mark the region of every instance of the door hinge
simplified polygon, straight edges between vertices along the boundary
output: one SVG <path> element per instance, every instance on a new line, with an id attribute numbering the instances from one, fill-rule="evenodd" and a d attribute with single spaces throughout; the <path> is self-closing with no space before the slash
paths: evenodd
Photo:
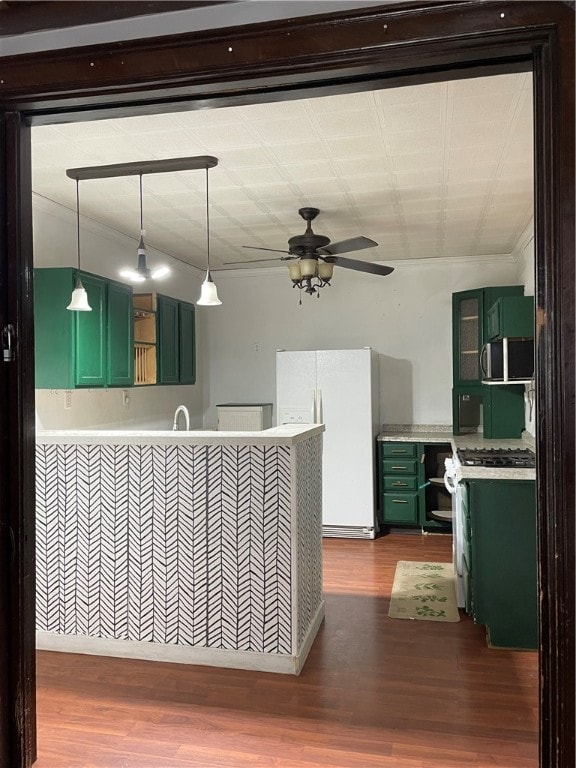
<path id="1" fill-rule="evenodd" d="M 14 327 L 11 323 L 3 327 L 1 337 L 2 335 L 2 359 L 4 363 L 13 362 L 15 358 L 16 336 Z"/>

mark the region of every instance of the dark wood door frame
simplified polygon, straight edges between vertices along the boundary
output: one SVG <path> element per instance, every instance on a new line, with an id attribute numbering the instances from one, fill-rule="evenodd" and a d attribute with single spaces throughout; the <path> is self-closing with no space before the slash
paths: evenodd
<path id="1" fill-rule="evenodd" d="M 0 59 L 0 170 L 0 325 L 14 323 L 19 337 L 17 361 L 0 366 L 0 530 L 3 556 L 9 552 L 12 565 L 1 565 L 8 589 L 0 601 L 0 640 L 10 639 L 11 664 L 0 650 L 0 671 L 11 670 L 0 684 L 0 714 L 8 718 L 7 738 L 0 738 L 0 763 L 19 768 L 34 760 L 34 743 L 25 725 L 33 716 L 33 637 L 34 615 L 33 574 L 33 373 L 31 199 L 29 124 L 109 117 L 179 108 L 199 108 L 299 97 L 533 68 L 535 87 L 535 224 L 538 355 L 537 378 L 537 410 L 541 657 L 540 768 L 574 768 L 575 662 L 575 428 L 574 114 L 574 4 L 561 2 L 469 2 L 387 4 L 379 8 L 192 34 L 11 57 Z"/>

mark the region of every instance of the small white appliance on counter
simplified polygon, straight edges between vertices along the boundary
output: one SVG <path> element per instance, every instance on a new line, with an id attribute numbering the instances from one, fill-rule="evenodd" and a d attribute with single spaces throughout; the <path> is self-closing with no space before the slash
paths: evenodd
<path id="1" fill-rule="evenodd" d="M 371 348 L 344 350 L 278 351 L 276 358 L 276 404 L 278 425 L 288 423 L 324 423 L 322 473 L 323 535 L 350 538 L 373 538 L 377 532 L 375 478 L 375 440 L 380 428 L 379 399 L 378 355 Z"/>
<path id="2" fill-rule="evenodd" d="M 267 429 L 272 427 L 272 403 L 249 404 L 228 403 L 216 405 L 217 413 L 217 427 L 219 431 L 258 431 Z"/>

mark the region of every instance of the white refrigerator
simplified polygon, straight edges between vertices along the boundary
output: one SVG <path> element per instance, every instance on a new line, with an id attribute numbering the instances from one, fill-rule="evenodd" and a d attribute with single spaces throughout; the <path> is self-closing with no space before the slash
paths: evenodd
<path id="1" fill-rule="evenodd" d="M 379 404 L 378 356 L 371 348 L 362 349 L 299 351 L 279 350 L 276 355 L 276 407 L 277 423 L 324 423 L 322 475 L 323 535 L 353 538 L 374 538 L 377 531 L 375 465 L 375 440 L 380 428 Z"/>

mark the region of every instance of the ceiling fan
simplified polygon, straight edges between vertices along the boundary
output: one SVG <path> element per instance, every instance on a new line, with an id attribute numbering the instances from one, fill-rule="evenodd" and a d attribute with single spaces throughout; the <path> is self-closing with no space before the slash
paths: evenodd
<path id="1" fill-rule="evenodd" d="M 278 259 L 282 261 L 291 261 L 288 267 L 293 286 L 305 290 L 306 294 L 319 296 L 319 289 L 329 285 L 335 265 L 349 269 L 385 276 L 393 271 L 393 267 L 343 257 L 342 254 L 378 246 L 376 242 L 368 238 L 361 236 L 333 243 L 327 236 L 314 234 L 311 223 L 320 212 L 318 208 L 304 207 L 298 210 L 299 215 L 306 221 L 307 225 L 304 234 L 291 237 L 288 241 L 288 250 L 275 249 L 256 246 L 242 246 L 246 248 L 287 254 L 279 257 L 238 262 L 227 262 L 227 265 L 253 263 Z"/>

